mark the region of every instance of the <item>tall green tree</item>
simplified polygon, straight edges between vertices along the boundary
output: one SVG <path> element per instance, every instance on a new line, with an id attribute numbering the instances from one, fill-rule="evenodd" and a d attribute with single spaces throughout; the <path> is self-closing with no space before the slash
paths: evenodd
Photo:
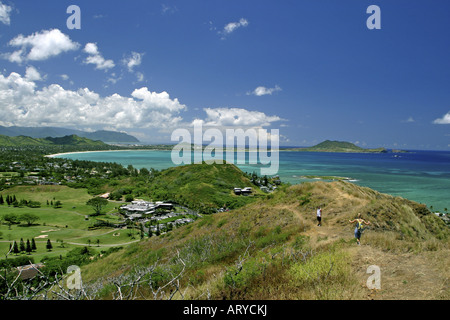
<path id="1" fill-rule="evenodd" d="M 20 252 L 16 241 L 14 241 L 13 246 L 13 253 L 17 255 L 19 252 Z"/>
<path id="2" fill-rule="evenodd" d="M 108 200 L 99 197 L 95 197 L 90 199 L 85 203 L 88 205 L 93 207 L 95 214 L 96 215 L 100 215 L 104 206 L 105 206 L 108 204 Z"/>
<path id="3" fill-rule="evenodd" d="M 30 254 L 32 252 L 31 243 L 30 245 L 30 241 L 28 238 L 26 244 L 26 249 L 24 250 L 28 253 L 26 254 Z"/>
<path id="4" fill-rule="evenodd" d="M 53 204 L 53 207 L 56 208 L 61 208 L 62 206 L 62 202 L 60 200 L 56 200 Z"/>
<path id="5" fill-rule="evenodd" d="M 16 214 L 14 213 L 8 213 L 3 216 L 3 220 L 6 221 L 9 227 L 9 230 L 11 230 L 11 226 L 16 223 L 18 222 L 18 218 Z"/>
<path id="6" fill-rule="evenodd" d="M 22 239 L 21 237 L 20 242 L 19 248 L 20 252 L 24 252 L 25 250 L 25 244 L 23 238 Z"/>
<path id="7" fill-rule="evenodd" d="M 39 216 L 36 215 L 31 213 L 24 213 L 19 216 L 19 220 L 22 221 L 26 222 L 28 226 L 30 226 L 34 224 L 38 219 L 39 221 Z"/>
<path id="8" fill-rule="evenodd" d="M 52 246 L 50 239 L 47 240 L 46 249 L 49 251 L 51 251 L 53 247 Z"/>

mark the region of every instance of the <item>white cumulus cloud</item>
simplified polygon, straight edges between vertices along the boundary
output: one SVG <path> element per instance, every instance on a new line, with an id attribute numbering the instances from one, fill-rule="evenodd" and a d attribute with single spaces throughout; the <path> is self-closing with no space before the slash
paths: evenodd
<path id="1" fill-rule="evenodd" d="M 116 93 L 109 96 L 103 97 L 87 88 L 76 90 L 67 90 L 57 84 L 52 84 L 41 89 L 37 89 L 36 83 L 28 77 L 23 77 L 17 73 L 13 72 L 8 76 L 0 75 L 0 125 L 37 126 L 61 126 L 83 128 L 117 128 L 153 128 L 160 129 L 173 127 L 182 122 L 181 111 L 186 110 L 186 106 L 182 104 L 176 99 L 172 99 L 167 92 L 152 92 L 146 87 L 134 90 L 129 97 L 120 95 Z"/>
<path id="2" fill-rule="evenodd" d="M 249 24 L 248 20 L 242 18 L 237 22 L 231 22 L 225 25 L 223 29 L 218 33 L 222 35 L 222 39 L 225 39 L 226 36 L 232 33 L 238 29 L 239 28 L 243 27 L 247 27 Z"/>
<path id="3" fill-rule="evenodd" d="M 442 116 L 444 117 L 440 118 L 439 118 L 433 121 L 434 124 L 450 124 L 450 111 L 446 114 Z"/>
<path id="4" fill-rule="evenodd" d="M 123 59 L 122 61 L 123 65 L 125 65 L 130 73 L 134 73 L 138 82 L 143 82 L 145 78 L 144 74 L 143 73 L 138 71 L 136 72 L 135 73 L 134 68 L 140 66 L 142 62 L 142 58 L 144 54 L 145 53 L 131 52 L 131 54 Z"/>
<path id="5" fill-rule="evenodd" d="M 42 76 L 41 75 L 37 69 L 32 66 L 30 66 L 26 68 L 25 78 L 28 80 L 33 81 L 38 81 L 43 80 Z"/>
<path id="6" fill-rule="evenodd" d="M 95 69 L 104 70 L 110 69 L 116 66 L 113 60 L 109 59 L 108 60 L 103 57 L 99 51 L 96 43 L 87 43 L 85 46 L 83 51 L 88 54 L 88 56 L 84 61 L 85 64 L 93 64 L 95 65 Z"/>
<path id="7" fill-rule="evenodd" d="M 2 3 L 1 1 L 0 3 L 0 22 L 1 22 L 6 25 L 10 25 L 10 14 L 12 10 L 12 7 Z"/>
<path id="8" fill-rule="evenodd" d="M 224 28 L 223 32 L 227 34 L 229 34 L 233 32 L 237 29 L 241 27 L 245 27 L 249 24 L 247 20 L 243 18 L 242 18 L 237 22 L 231 22 L 227 24 Z"/>
<path id="9" fill-rule="evenodd" d="M 197 119 L 193 121 L 201 121 L 203 125 L 207 126 L 230 127 L 234 126 L 247 127 L 260 127 L 269 126 L 273 122 L 281 121 L 284 120 L 277 116 L 269 116 L 262 112 L 258 111 L 251 111 L 241 108 L 205 108 L 204 110 L 207 116 L 205 120 L 201 120 Z"/>
<path id="10" fill-rule="evenodd" d="M 260 86 L 255 89 L 251 92 L 248 92 L 247 95 L 253 95 L 260 96 L 267 95 L 271 95 L 275 92 L 281 91 L 282 89 L 277 85 L 273 88 L 267 88 L 263 86 Z"/>
<path id="11" fill-rule="evenodd" d="M 122 61 L 127 67 L 130 72 L 133 72 L 134 67 L 139 66 L 142 62 L 142 58 L 143 54 L 142 53 L 132 52 L 131 55 L 123 59 Z"/>
<path id="12" fill-rule="evenodd" d="M 73 41 L 65 34 L 58 29 L 52 29 L 34 33 L 28 36 L 19 35 L 12 39 L 8 44 L 13 47 L 17 47 L 19 49 L 11 53 L 3 54 L 3 57 L 14 63 L 21 63 L 27 61 L 37 61 L 46 60 L 65 52 L 75 50 L 79 48 L 79 44 Z"/>

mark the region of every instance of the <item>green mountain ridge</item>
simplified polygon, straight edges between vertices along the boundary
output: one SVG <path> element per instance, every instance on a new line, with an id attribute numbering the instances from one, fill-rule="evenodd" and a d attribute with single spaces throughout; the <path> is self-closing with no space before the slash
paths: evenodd
<path id="1" fill-rule="evenodd" d="M 57 127 L 26 127 L 12 126 L 10 127 L 0 126 L 0 135 L 4 135 L 12 137 L 21 136 L 26 136 L 34 138 L 59 137 L 70 135 L 75 135 L 95 140 L 100 140 L 106 143 L 139 143 L 139 140 L 133 136 L 125 133 L 105 130 L 100 130 L 92 132 L 87 132 L 80 130 Z"/>
<path id="2" fill-rule="evenodd" d="M 24 146 L 43 146 L 60 145 L 83 146 L 105 146 L 106 144 L 99 140 L 95 141 L 87 138 L 80 137 L 76 135 L 69 135 L 62 137 L 33 138 L 31 137 L 25 136 L 9 137 L 11 136 L 0 135 L 0 146 L 17 146 L 15 147 Z"/>

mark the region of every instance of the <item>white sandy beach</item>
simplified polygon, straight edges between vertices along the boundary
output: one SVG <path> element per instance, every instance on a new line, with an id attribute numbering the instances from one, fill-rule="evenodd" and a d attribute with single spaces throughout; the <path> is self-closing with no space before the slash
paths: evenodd
<path id="1" fill-rule="evenodd" d="M 113 152 L 140 151 L 171 151 L 169 150 L 148 149 L 137 149 L 133 150 L 131 149 L 127 149 L 125 150 L 107 150 L 89 151 L 82 151 L 70 152 L 53 154 L 49 155 L 45 155 L 45 157 L 51 158 L 59 156 L 73 154 L 90 153 L 109 152 Z"/>

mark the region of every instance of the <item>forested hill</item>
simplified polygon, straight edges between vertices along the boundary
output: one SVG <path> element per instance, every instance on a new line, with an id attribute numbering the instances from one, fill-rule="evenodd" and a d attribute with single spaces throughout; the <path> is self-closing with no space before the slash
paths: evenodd
<path id="1" fill-rule="evenodd" d="M 240 207 L 245 204 L 252 202 L 263 193 L 251 181 L 252 177 L 248 174 L 244 174 L 239 168 L 232 164 L 193 164 L 169 168 L 164 170 L 150 181 L 149 187 L 152 197 L 164 200 L 173 200 L 186 206 L 202 212 L 208 212 L 209 209 L 214 210 L 223 206 L 230 208 Z M 236 188 L 254 187 L 252 196 L 235 196 L 232 189 Z"/>
<path id="2" fill-rule="evenodd" d="M 8 137 L 10 136 L 0 135 L 0 146 L 11 146 L 15 147 L 30 146 L 45 146 L 60 145 L 83 146 L 102 146 L 107 145 L 103 142 L 98 140 L 95 141 L 87 138 L 80 137 L 76 135 L 70 135 L 62 137 L 54 138 L 50 137 L 44 138 L 34 138 L 26 136 Z"/>

